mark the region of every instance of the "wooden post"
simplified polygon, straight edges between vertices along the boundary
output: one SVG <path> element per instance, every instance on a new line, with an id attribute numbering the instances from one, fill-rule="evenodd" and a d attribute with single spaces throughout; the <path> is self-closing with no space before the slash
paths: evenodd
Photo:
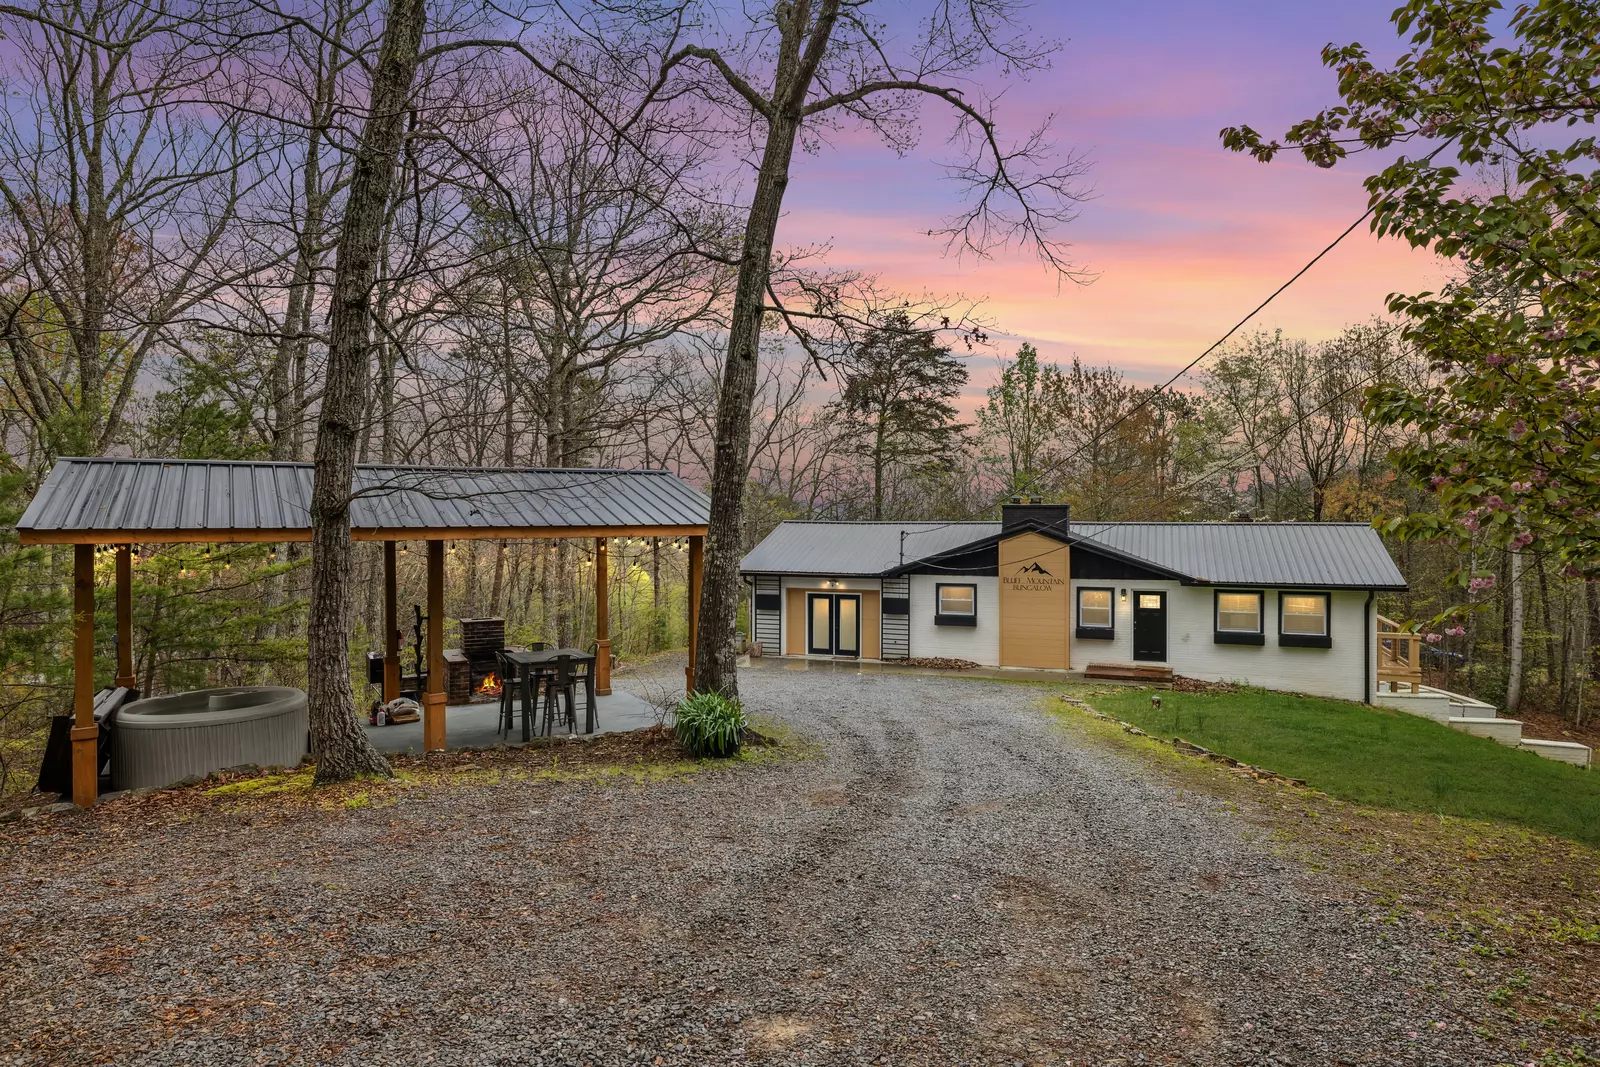
<path id="1" fill-rule="evenodd" d="M 698 645 L 698 628 L 700 613 L 700 603 L 704 558 L 704 536 L 689 536 L 688 543 L 688 661 L 686 672 L 686 691 L 692 693 L 695 688 L 696 668 Z"/>
<path id="2" fill-rule="evenodd" d="M 131 546 L 127 544 L 118 544 L 115 550 L 116 643 L 117 661 L 115 684 L 119 687 L 132 689 L 136 686 L 131 647 L 132 628 L 131 613 Z"/>
<path id="3" fill-rule="evenodd" d="M 401 636 L 398 623 L 396 542 L 387 540 L 384 544 L 384 625 L 385 631 L 384 658 L 383 698 L 386 703 L 397 698 L 400 692 L 400 652 Z"/>
<path id="4" fill-rule="evenodd" d="M 595 694 L 600 695 L 610 695 L 610 673 L 611 643 L 609 639 L 608 574 L 608 542 L 606 537 L 596 537 L 595 541 L 596 625 Z"/>
<path id="5" fill-rule="evenodd" d="M 74 553 L 74 723 L 70 733 L 72 756 L 72 801 L 80 807 L 91 807 L 98 797 L 98 730 L 94 718 L 94 544 L 77 544 Z"/>
<path id="6" fill-rule="evenodd" d="M 426 639 L 428 668 L 427 686 L 422 698 L 424 725 L 424 747 L 427 752 L 444 751 L 446 747 L 445 713 L 447 704 L 443 650 L 444 612 L 444 541 L 430 539 L 427 543 L 427 592 L 428 614 Z"/>

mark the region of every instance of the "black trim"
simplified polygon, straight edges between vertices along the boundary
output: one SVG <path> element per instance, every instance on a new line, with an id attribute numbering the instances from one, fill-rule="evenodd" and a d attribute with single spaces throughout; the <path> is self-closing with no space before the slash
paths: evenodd
<path id="1" fill-rule="evenodd" d="M 896 577 L 908 574 L 973 574 L 994 575 L 997 571 L 986 568 L 996 564 L 988 562 L 983 570 L 969 569 L 968 557 L 975 556 L 985 561 L 997 558 L 997 546 L 1000 541 L 1024 533 L 1036 533 L 1055 541 L 1143 569 L 1148 569 L 1149 574 L 1143 579 L 1173 579 L 1187 585 L 1196 583 L 1198 579 L 1131 556 L 1080 536 L 1073 536 L 1067 531 L 1058 530 L 1051 524 L 1026 521 L 1009 530 L 985 536 L 965 545 L 901 564 L 881 573 L 885 577 Z"/>
<path id="2" fill-rule="evenodd" d="M 1332 647 L 1332 636 L 1322 635 L 1284 634 L 1280 633 L 1278 643 L 1282 647 L 1322 648 L 1327 649 Z"/>
<path id="3" fill-rule="evenodd" d="M 935 625 L 975 626 L 977 617 L 977 585 L 973 583 L 935 583 Z M 973 610 L 970 614 L 952 613 L 941 612 L 942 602 L 942 591 L 946 588 L 970 590 Z"/>
<path id="4" fill-rule="evenodd" d="M 998 576 L 998 545 L 991 544 L 968 551 L 959 550 L 937 557 L 937 564 L 921 560 L 909 563 L 886 574 L 891 577 L 920 574 L 949 577 Z"/>
<path id="5" fill-rule="evenodd" d="M 1104 640 L 1114 640 L 1116 633 L 1115 621 L 1116 613 L 1116 587 L 1081 586 L 1076 588 L 1074 600 L 1077 615 L 1076 636 L 1081 639 Z M 1107 627 L 1086 626 L 1082 621 L 1082 594 L 1087 591 L 1106 592 L 1110 596 L 1109 610 L 1112 624 Z"/>
<path id="6" fill-rule="evenodd" d="M 1265 645 L 1264 620 L 1264 590 L 1259 590 L 1232 588 L 1219 588 L 1214 590 L 1213 607 L 1214 644 Z M 1234 595 L 1254 595 L 1257 599 L 1258 630 L 1254 631 L 1224 630 L 1220 627 L 1220 596 L 1225 594 Z"/>
<path id="7" fill-rule="evenodd" d="M 881 602 L 881 610 L 883 614 L 888 615 L 908 616 L 910 612 L 910 600 L 906 597 L 882 597 Z"/>
<path id="8" fill-rule="evenodd" d="M 1374 692 L 1371 675 L 1375 650 L 1372 643 L 1376 640 L 1371 618 L 1371 611 L 1376 592 L 1369 590 L 1363 608 L 1362 640 L 1363 656 L 1363 686 L 1362 703 L 1369 705 L 1373 704 Z"/>
<path id="9" fill-rule="evenodd" d="M 1283 603 L 1283 591 L 1278 594 L 1278 643 L 1281 647 L 1332 648 L 1332 621 L 1331 617 L 1332 597 L 1330 592 L 1306 592 L 1295 590 L 1289 595 L 1304 596 L 1321 596 L 1324 604 L 1324 633 L 1320 635 L 1293 633 L 1286 633 L 1283 629 L 1284 608 Z"/>
<path id="10" fill-rule="evenodd" d="M 1096 550 L 1098 546 L 1086 539 L 1073 543 L 1070 567 L 1071 577 L 1077 580 L 1132 582 L 1158 581 L 1168 579 L 1172 576 L 1132 562 L 1105 554 Z"/>
<path id="11" fill-rule="evenodd" d="M 755 608 L 760 611 L 781 611 L 782 603 L 781 594 L 765 594 L 757 593 L 755 597 Z"/>

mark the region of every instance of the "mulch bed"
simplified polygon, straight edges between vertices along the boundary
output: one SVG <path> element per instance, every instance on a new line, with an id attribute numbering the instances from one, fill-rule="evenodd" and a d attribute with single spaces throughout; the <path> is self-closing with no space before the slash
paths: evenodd
<path id="1" fill-rule="evenodd" d="M 1586 744 L 1600 753 L 1600 718 L 1594 719 L 1581 726 L 1574 726 L 1569 718 L 1553 713 L 1535 710 L 1522 710 L 1512 717 L 1521 720 L 1524 724 L 1523 736 L 1551 740 L 1570 741 Z"/>
<path id="2" fill-rule="evenodd" d="M 1213 694 L 1225 694 L 1238 692 L 1241 687 L 1232 682 L 1211 682 L 1175 675 L 1170 684 L 1171 691 L 1186 693 Z"/>
<path id="3" fill-rule="evenodd" d="M 517 769 L 579 771 L 595 768 L 681 764 L 695 759 L 681 744 L 670 726 L 660 725 L 631 731 L 581 738 L 540 739 L 526 745 L 500 745 L 485 749 L 469 749 L 427 754 L 389 754 L 389 763 L 397 773 L 412 771 L 449 775 Z M 118 811 L 209 805 L 219 800 L 212 790 L 297 770 L 248 766 L 218 771 L 200 780 L 193 780 L 154 790 L 139 790 L 129 794 L 109 794 L 102 800 L 118 800 Z M 9 798 L 0 816 L 16 811 L 33 812 L 61 801 L 52 794 L 21 794 Z M 748 726 L 741 737 L 744 748 L 768 748 L 780 745 L 779 740 Z M 368 789 L 373 783 L 360 780 L 319 790 L 325 797 L 337 799 L 340 794 Z M 708 769 L 722 761 L 707 760 Z M 309 759 L 302 768 L 313 766 Z"/>
<path id="4" fill-rule="evenodd" d="M 973 661 L 956 658 L 932 657 L 918 657 L 897 661 L 902 665 L 915 668 L 963 671 L 975 669 L 982 665 Z"/>

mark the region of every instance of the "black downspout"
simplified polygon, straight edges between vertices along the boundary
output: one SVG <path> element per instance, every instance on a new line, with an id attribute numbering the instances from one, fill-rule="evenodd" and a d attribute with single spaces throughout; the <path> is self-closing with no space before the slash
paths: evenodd
<path id="1" fill-rule="evenodd" d="M 1371 673 L 1374 650 L 1374 631 L 1371 618 L 1371 610 L 1375 595 L 1375 590 L 1369 590 L 1363 613 L 1364 636 L 1362 640 L 1363 648 L 1363 672 L 1364 688 L 1362 703 L 1372 704 L 1373 691 Z"/>

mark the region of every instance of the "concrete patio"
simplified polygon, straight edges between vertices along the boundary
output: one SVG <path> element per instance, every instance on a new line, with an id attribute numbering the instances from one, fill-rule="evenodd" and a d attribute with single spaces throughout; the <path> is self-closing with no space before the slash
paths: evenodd
<path id="1" fill-rule="evenodd" d="M 496 701 L 449 706 L 446 710 L 446 741 L 448 750 L 489 748 L 499 744 L 522 744 L 522 723 L 520 703 L 509 739 L 498 731 L 499 706 Z M 596 699 L 596 727 L 594 735 L 585 735 L 581 732 L 586 716 L 586 700 L 580 689 L 576 709 L 577 730 L 570 735 L 579 737 L 629 731 L 655 725 L 658 717 L 654 707 L 641 697 L 619 689 Z M 423 753 L 423 721 L 381 727 L 365 726 L 366 732 L 376 748 L 385 753 Z M 569 735 L 565 727 L 558 727 L 554 736 L 561 739 Z M 534 724 L 536 729 L 541 719 L 536 714 Z"/>

